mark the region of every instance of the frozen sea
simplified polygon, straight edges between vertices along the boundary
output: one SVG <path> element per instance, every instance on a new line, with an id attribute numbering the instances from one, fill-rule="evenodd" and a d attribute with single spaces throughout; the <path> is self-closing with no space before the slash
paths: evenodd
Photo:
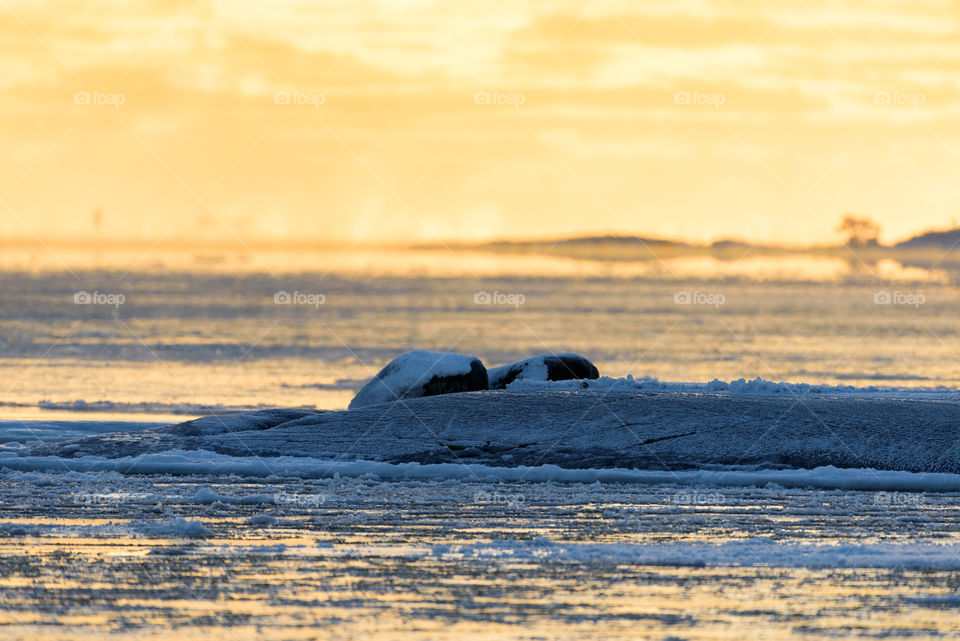
<path id="1" fill-rule="evenodd" d="M 951 416 L 960 397 L 960 299 L 951 272 L 897 264 L 860 265 L 821 259 L 704 264 L 695 260 L 643 265 L 430 251 L 402 253 L 327 250 L 291 257 L 278 252 L 200 252 L 171 256 L 145 248 L 115 252 L 19 250 L 0 256 L 0 639 L 596 638 L 711 639 L 960 638 L 960 481 Z M 420 445 L 442 421 L 442 411 L 399 446 L 336 432 L 341 411 L 364 381 L 397 354 L 416 348 L 476 354 L 490 367 L 544 352 L 581 352 L 609 378 L 583 390 L 577 384 L 507 390 L 537 414 L 538 393 L 636 405 L 690 407 L 705 415 L 744 403 L 743 432 L 766 436 L 765 415 L 785 403 L 770 427 L 781 446 L 800 433 L 808 440 L 799 458 L 726 459 L 737 441 L 712 439 L 724 452 L 706 461 L 711 435 L 738 433 L 736 421 L 701 428 L 693 461 L 670 420 L 656 423 L 665 435 L 639 441 L 667 463 L 648 466 L 639 454 L 618 466 L 607 451 L 577 466 L 566 424 L 554 444 L 547 424 L 537 423 L 539 442 L 523 442 L 524 423 L 510 425 L 510 443 L 470 442 L 470 423 L 448 424 L 428 456 Z M 235 438 L 233 413 L 272 407 L 301 408 L 327 429 L 311 439 L 311 423 Z M 169 440 L 162 427 L 214 413 L 232 428 L 188 440 Z M 890 414 L 885 443 L 853 441 L 858 425 Z M 923 440 L 924 412 L 943 418 L 935 440 Z M 599 415 L 591 425 L 610 440 L 618 425 Z M 820 422 L 840 434 L 814 440 Z M 919 416 L 906 433 L 897 431 L 906 416 Z"/>
<path id="2" fill-rule="evenodd" d="M 451 250 L 377 253 L 355 250 L 163 253 L 148 246 L 124 251 L 10 250 L 0 251 L 0 373 L 4 382 L 0 415 L 99 410 L 115 412 L 197 416 L 218 409 L 307 406 L 328 409 L 344 408 L 362 383 L 396 355 L 414 348 L 475 354 L 490 367 L 546 352 L 578 352 L 590 357 L 605 376 L 653 377 L 661 381 L 703 382 L 744 378 L 836 385 L 960 389 L 960 294 L 955 273 L 885 262 L 868 266 L 831 259 L 681 260 L 641 264 L 456 253 Z M 98 294 L 102 304 L 74 305 L 76 293 Z M 275 296 L 284 292 L 299 302 L 275 305 Z"/>

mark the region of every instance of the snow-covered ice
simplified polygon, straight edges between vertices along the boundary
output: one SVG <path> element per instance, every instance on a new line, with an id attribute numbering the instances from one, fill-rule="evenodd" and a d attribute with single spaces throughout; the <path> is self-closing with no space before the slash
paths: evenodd
<path id="1" fill-rule="evenodd" d="M 675 471 L 723 466 L 764 466 L 772 469 L 825 467 L 874 469 L 923 473 L 960 473 L 960 404 L 946 399 L 834 393 L 700 393 L 612 389 L 563 389 L 563 381 L 532 391 L 505 390 L 441 395 L 339 411 L 283 409 L 207 417 L 176 425 L 124 433 L 107 434 L 38 445 L 6 448 L 9 465 L 28 465 L 27 460 L 53 456 L 67 460 L 128 459 L 142 465 L 148 455 L 177 452 L 183 466 L 195 465 L 188 453 L 210 452 L 245 459 L 244 467 L 262 469 L 260 460 L 290 458 L 289 466 L 300 467 L 295 459 L 433 464 L 478 464 L 490 467 L 553 466 L 569 469 L 626 469 Z"/>
<path id="2" fill-rule="evenodd" d="M 87 471 L 0 469 L 4 495 L 0 507 L 0 623 L 5 637 L 23 639 L 201 637 L 213 626 L 234 638 L 282 639 L 333 630 L 347 639 L 370 634 L 372 626 L 399 640 L 494 635 L 550 638 L 553 633 L 609 639 L 664 638 L 711 639 L 719 627 L 746 639 L 803 628 L 802 638 L 827 639 L 840 636 L 891 637 L 907 619 L 921 623 L 919 638 L 949 637 L 956 628 L 956 577 L 960 567 L 960 491 L 909 491 L 909 473 L 878 472 L 874 479 L 897 479 L 884 490 L 802 487 L 781 485 L 790 471 L 758 470 L 751 483 L 715 483 L 724 472 L 650 475 L 644 482 L 590 475 L 586 470 L 553 470 L 578 476 L 518 480 L 493 467 L 488 477 L 443 473 L 403 476 L 399 466 L 382 464 L 379 469 L 339 467 L 324 476 L 215 475 L 213 470 Z M 867 471 L 807 470 L 807 479 L 869 478 Z"/>
<path id="3" fill-rule="evenodd" d="M 943 637 L 956 628 L 955 582 L 960 568 L 960 407 L 956 391 L 811 386 L 755 381 L 672 383 L 627 377 L 579 381 L 514 381 L 507 389 L 423 397 L 341 411 L 289 408 L 218 414 L 171 425 L 42 421 L 0 422 L 0 569 L 1 629 L 14 638 L 67 638 L 78 629 L 93 637 L 139 638 L 145 634 L 195 636 L 214 625 L 239 638 L 283 639 L 308 627 L 336 630 L 347 638 L 369 634 L 372 620 L 398 639 L 448 638 L 526 632 L 547 639 L 557 630 L 583 637 L 711 639 L 718 626 L 740 636 L 776 636 L 788 628 L 816 640 L 846 635 L 893 636 L 903 619 L 922 622 L 919 638 Z"/>
<path id="4" fill-rule="evenodd" d="M 647 470 L 616 468 L 566 468 L 551 464 L 531 466 L 494 466 L 472 463 L 391 463 L 380 461 L 281 456 L 266 457 L 225 455 L 203 450 L 174 450 L 115 458 L 88 455 L 77 458 L 0 454 L 0 469 L 28 472 L 66 470 L 85 473 L 116 472 L 125 474 L 233 476 L 251 478 L 279 477 L 308 479 L 342 477 L 357 477 L 390 480 L 478 480 L 496 482 L 605 482 L 650 484 L 675 483 L 679 485 L 733 487 L 777 485 L 781 487 L 885 491 L 930 492 L 960 492 L 960 474 L 929 472 L 914 472 L 823 466 L 810 469 L 760 469 L 750 466 L 717 466 L 713 469 L 689 470 Z M 237 498 L 215 494 L 208 488 L 202 488 L 191 500 L 197 503 L 270 503 L 271 496 L 257 495 Z"/>

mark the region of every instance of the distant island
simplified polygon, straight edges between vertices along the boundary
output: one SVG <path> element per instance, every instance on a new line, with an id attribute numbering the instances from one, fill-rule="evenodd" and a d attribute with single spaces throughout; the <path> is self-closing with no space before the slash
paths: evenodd
<path id="1" fill-rule="evenodd" d="M 718 260 L 731 261 L 760 257 L 809 256 L 846 260 L 859 266 L 874 264 L 882 260 L 895 260 L 903 265 L 929 269 L 935 266 L 950 269 L 960 269 L 960 228 L 925 232 L 894 244 L 883 244 L 878 241 L 879 226 L 868 218 L 847 215 L 836 230 L 847 237 L 845 241 L 833 245 L 793 246 L 749 242 L 735 239 L 723 239 L 703 244 L 660 238 L 618 234 L 524 240 L 502 240 L 473 243 L 420 244 L 415 247 L 422 249 L 449 249 L 455 247 L 460 250 L 522 255 L 536 255 L 598 261 L 633 261 L 662 260 L 687 257 L 710 257 Z"/>
<path id="2" fill-rule="evenodd" d="M 940 231 L 931 231 L 917 235 L 905 241 L 895 244 L 892 248 L 899 249 L 921 249 L 931 248 L 945 250 L 949 250 L 956 249 L 960 244 L 960 227 L 948 230 Z"/>

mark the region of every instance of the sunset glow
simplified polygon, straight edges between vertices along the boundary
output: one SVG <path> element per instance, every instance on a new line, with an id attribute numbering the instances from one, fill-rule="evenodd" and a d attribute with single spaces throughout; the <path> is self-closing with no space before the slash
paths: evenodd
<path id="1" fill-rule="evenodd" d="M 833 3 L 820 0 L 774 5 L 764 2 L 387 2 L 33 2 L 5 0 L 0 4 L 0 26 L 4 47 L 0 120 L 5 152 L 0 160 L 0 234 L 7 239 L 95 239 L 370 242 L 536 238 L 601 233 L 635 234 L 705 241 L 728 237 L 787 244 L 836 243 L 836 221 L 847 211 L 871 216 L 882 225 L 881 241 L 896 241 L 925 229 L 951 226 L 958 209 L 960 11 L 950 1 Z"/>
<path id="2" fill-rule="evenodd" d="M 827 641 L 842 638 L 956 638 L 960 596 L 960 0 L 552 0 L 52 0 L 0 0 L 0 640 L 246 640 L 485 641 L 496 639 Z"/>

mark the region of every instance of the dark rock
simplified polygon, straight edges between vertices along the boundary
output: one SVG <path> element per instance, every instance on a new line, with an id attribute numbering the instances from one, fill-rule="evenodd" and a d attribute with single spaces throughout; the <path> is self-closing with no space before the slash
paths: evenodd
<path id="1" fill-rule="evenodd" d="M 488 389 L 488 379 L 487 370 L 479 359 L 473 356 L 416 350 L 402 355 L 392 361 L 361 389 L 349 405 L 350 409 L 397 400 Z"/>
<path id="2" fill-rule="evenodd" d="M 488 373 L 490 389 L 503 389 L 513 381 L 519 379 L 525 380 L 548 381 L 591 379 L 599 379 L 599 372 L 595 365 L 583 356 L 576 354 L 545 354 L 514 363 L 490 369 Z"/>

